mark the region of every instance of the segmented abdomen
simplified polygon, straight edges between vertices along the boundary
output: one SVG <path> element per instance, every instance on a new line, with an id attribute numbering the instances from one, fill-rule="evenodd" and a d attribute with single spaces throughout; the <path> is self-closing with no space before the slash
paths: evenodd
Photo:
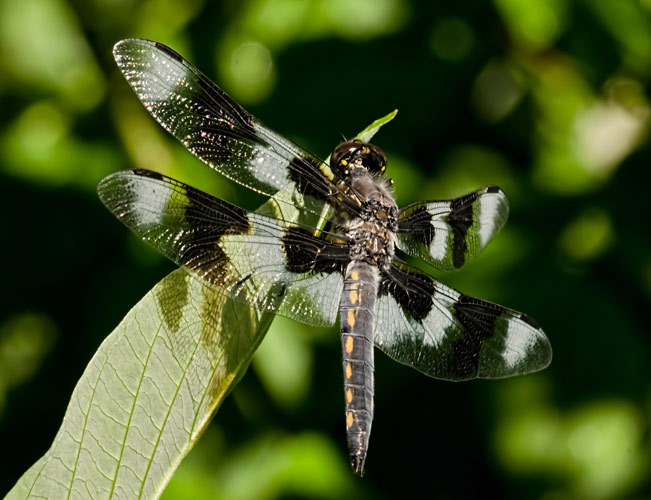
<path id="1" fill-rule="evenodd" d="M 375 304 L 378 286 L 378 269 L 364 262 L 354 261 L 348 265 L 345 276 L 343 292 L 340 304 L 340 321 L 342 337 L 347 439 L 350 453 L 352 467 L 357 474 L 363 474 L 373 415 L 373 392 L 374 388 L 373 373 L 374 368 L 373 349 L 373 339 L 375 323 Z"/>

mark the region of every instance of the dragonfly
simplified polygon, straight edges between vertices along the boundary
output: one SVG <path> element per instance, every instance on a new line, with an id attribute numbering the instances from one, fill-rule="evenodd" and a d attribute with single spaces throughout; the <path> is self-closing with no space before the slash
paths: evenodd
<path id="1" fill-rule="evenodd" d="M 342 347 L 346 435 L 352 469 L 360 477 L 364 473 L 374 408 L 374 346 L 398 361 L 434 378 L 452 381 L 501 378 L 539 371 L 549 365 L 553 353 L 541 326 L 531 316 L 456 291 L 405 260 L 408 255 L 445 272 L 461 268 L 489 243 L 506 222 L 510 208 L 504 192 L 496 186 L 487 186 L 452 200 L 416 202 L 400 209 L 395 200 L 392 180 L 387 177 L 387 156 L 380 147 L 356 140 L 339 143 L 326 162 L 264 125 L 183 57 L 162 43 L 142 39 L 125 39 L 113 48 L 117 65 L 148 112 L 190 152 L 225 177 L 274 199 L 281 208 L 275 216 L 249 211 L 165 175 L 142 168 L 116 172 L 101 180 L 97 191 L 104 205 L 140 238 L 213 289 L 259 310 L 287 317 L 315 326 L 333 326 L 339 317 Z"/>

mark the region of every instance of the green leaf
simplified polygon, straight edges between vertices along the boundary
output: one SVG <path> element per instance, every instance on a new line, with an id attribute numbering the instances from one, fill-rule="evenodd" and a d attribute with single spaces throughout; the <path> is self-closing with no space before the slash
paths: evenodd
<path id="1" fill-rule="evenodd" d="M 382 117 L 376 120 L 355 137 L 363 142 L 370 142 L 374 135 L 378 132 L 380 128 L 392 120 L 397 114 L 398 110 L 397 109 Z"/>
<path id="2" fill-rule="evenodd" d="M 6 498 L 10 500 L 29 498 L 158 498 L 181 461 L 200 436 L 224 399 L 243 375 L 272 321 L 273 314 L 262 314 L 250 307 L 233 301 L 182 269 L 178 269 L 159 282 L 127 315 L 96 352 L 75 388 L 61 426 L 50 449 L 22 476 Z M 367 141 L 395 115 L 395 111 L 366 128 L 358 137 Z M 272 198 L 258 210 L 277 214 L 278 205 Z"/>
<path id="3" fill-rule="evenodd" d="M 180 268 L 162 280 L 135 306 L 99 348 L 75 388 L 62 425 L 50 449 L 18 482 L 7 498 L 158 498 L 175 469 L 199 437 L 228 392 L 246 369 L 273 316 L 268 314 L 262 317 L 252 308 L 235 302 L 207 287 Z"/>

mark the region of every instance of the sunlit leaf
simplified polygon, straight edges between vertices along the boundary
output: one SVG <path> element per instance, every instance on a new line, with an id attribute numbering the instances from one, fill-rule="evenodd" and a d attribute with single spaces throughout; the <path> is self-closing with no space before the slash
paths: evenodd
<path id="1" fill-rule="evenodd" d="M 236 304 L 208 288 L 182 270 L 177 270 L 161 281 L 136 305 L 100 347 L 77 384 L 63 422 L 51 448 L 19 481 L 7 498 L 110 498 L 114 496 L 125 498 L 157 498 L 181 460 L 200 436 L 212 415 L 232 386 L 245 370 L 271 319 L 242 304 Z"/>
<path id="2" fill-rule="evenodd" d="M 380 128 L 392 120 L 397 114 L 398 110 L 397 109 L 382 117 L 376 120 L 358 134 L 356 138 L 364 142 L 370 142 L 374 135 L 378 132 Z"/>

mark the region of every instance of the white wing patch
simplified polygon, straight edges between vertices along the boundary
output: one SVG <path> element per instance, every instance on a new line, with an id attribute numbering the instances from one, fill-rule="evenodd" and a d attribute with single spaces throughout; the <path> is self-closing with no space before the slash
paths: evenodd
<path id="1" fill-rule="evenodd" d="M 508 216 L 508 204 L 505 203 L 506 198 L 501 191 L 497 193 L 485 193 L 476 200 L 480 203 L 476 206 L 477 214 L 477 229 L 479 240 L 479 247 L 484 248 L 498 232 L 501 228 Z"/>

